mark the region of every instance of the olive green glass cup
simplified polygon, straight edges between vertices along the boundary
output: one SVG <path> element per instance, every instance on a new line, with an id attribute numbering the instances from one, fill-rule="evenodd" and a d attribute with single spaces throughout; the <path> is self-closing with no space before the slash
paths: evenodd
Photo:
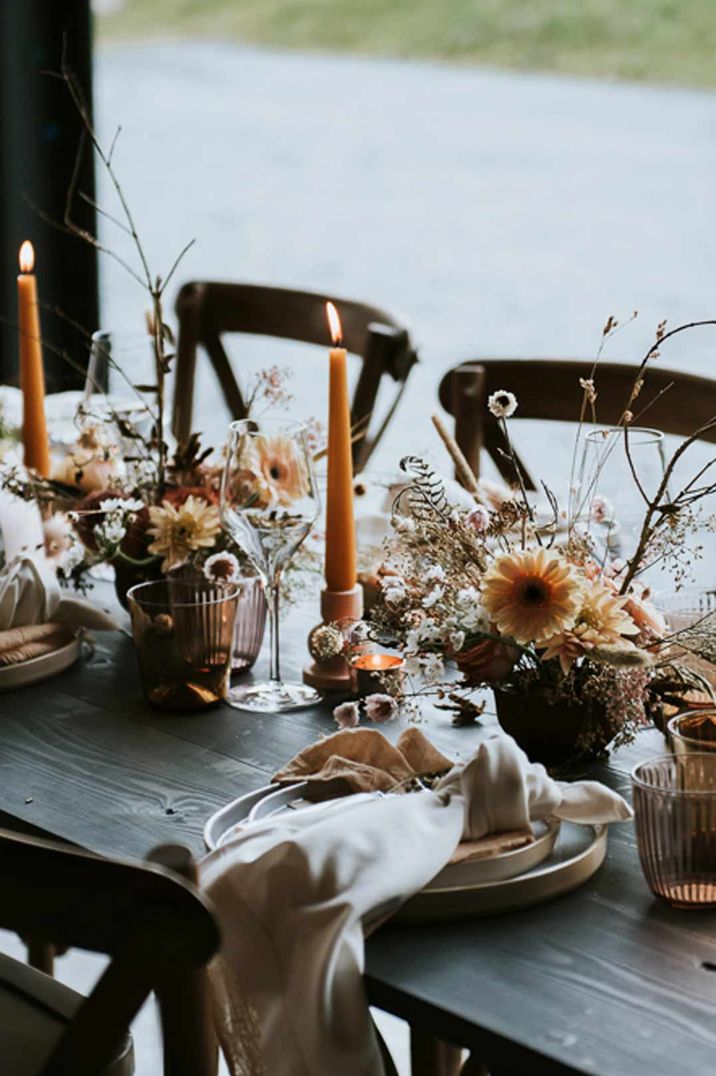
<path id="1" fill-rule="evenodd" d="M 127 595 L 143 690 L 146 698 L 155 707 L 169 711 L 201 711 L 216 704 L 226 698 L 231 671 L 235 620 L 241 591 L 239 587 L 218 587 L 208 582 L 166 579 L 138 584 L 130 589 Z"/>

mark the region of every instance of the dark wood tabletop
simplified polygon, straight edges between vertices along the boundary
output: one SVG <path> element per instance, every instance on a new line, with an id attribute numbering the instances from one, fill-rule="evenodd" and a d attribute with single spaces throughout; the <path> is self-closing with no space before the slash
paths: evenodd
<path id="1" fill-rule="evenodd" d="M 612 826 L 606 862 L 593 879 L 579 890 L 537 908 L 496 917 L 437 926 L 386 927 L 368 941 L 366 983 L 370 1001 L 429 1033 L 476 1050 L 516 1076 L 567 1073 L 607 1076 L 693 1076 L 716 1071 L 716 913 L 674 911 L 652 898 L 640 871 L 631 824 Z M 6 825 L 25 827 L 103 854 L 142 858 L 154 844 L 179 841 L 201 855 L 203 823 L 219 806 L 265 783 L 277 766 L 322 734 L 335 730 L 329 705 L 284 715 L 249 715 L 224 706 L 200 714 L 171 716 L 150 708 L 142 699 L 131 640 L 120 633 L 99 637 L 93 654 L 51 681 L 0 696 L 0 808 Z M 467 757 L 485 732 L 477 727 L 452 728 L 449 715 L 431 712 L 423 728 L 451 757 Z M 661 735 L 652 730 L 601 768 L 597 775 L 627 793 L 631 766 L 641 757 L 664 751 Z M 304 659 L 305 617 L 289 611 L 285 649 L 294 674 Z"/>

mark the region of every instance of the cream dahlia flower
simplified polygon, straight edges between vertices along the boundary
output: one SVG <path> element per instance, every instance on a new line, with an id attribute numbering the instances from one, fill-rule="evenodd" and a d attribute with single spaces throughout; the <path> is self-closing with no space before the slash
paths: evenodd
<path id="1" fill-rule="evenodd" d="M 617 642 L 620 637 L 637 635 L 640 631 L 625 608 L 625 600 L 614 593 L 613 589 L 601 582 L 593 582 L 584 593 L 584 599 L 577 617 L 577 623 L 574 630 L 579 637 L 595 646 L 603 646 Z"/>
<path id="2" fill-rule="evenodd" d="M 541 656 L 542 660 L 559 659 L 562 670 L 566 676 L 574 661 L 588 653 L 599 651 L 602 656 L 599 660 L 611 661 L 606 655 L 613 653 L 615 657 L 614 664 L 643 664 L 636 652 L 637 649 L 628 637 L 638 635 L 639 629 L 625 609 L 626 600 L 618 596 L 608 584 L 596 581 L 588 585 L 575 622 L 569 629 L 558 632 L 543 642 L 545 649 Z M 629 652 L 634 651 L 631 662 Z"/>
<path id="3" fill-rule="evenodd" d="M 150 525 L 147 532 L 153 540 L 148 546 L 148 552 L 163 556 L 162 571 L 169 571 L 186 562 L 190 553 L 202 548 L 209 548 L 214 545 L 215 539 L 221 528 L 218 509 L 201 498 L 190 495 L 183 504 L 177 507 L 165 500 L 161 506 L 153 506 L 149 508 Z"/>

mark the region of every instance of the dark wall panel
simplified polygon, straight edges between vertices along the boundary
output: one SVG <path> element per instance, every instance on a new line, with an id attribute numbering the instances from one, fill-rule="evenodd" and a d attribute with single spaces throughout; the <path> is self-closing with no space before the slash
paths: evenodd
<path id="1" fill-rule="evenodd" d="M 17 254 L 21 241 L 27 237 L 34 243 L 41 302 L 60 309 L 69 318 L 90 332 L 99 326 L 96 253 L 80 239 L 60 233 L 34 213 L 25 200 L 25 194 L 53 219 L 62 220 L 82 126 L 64 84 L 42 72 L 59 71 L 65 39 L 67 60 L 79 78 L 91 106 L 92 73 L 90 0 L 0 0 L 0 316 L 15 322 Z M 83 334 L 52 313 L 41 311 L 43 337 L 56 348 L 67 352 L 77 364 L 86 365 L 87 349 Z M 66 361 L 44 349 L 48 392 L 82 385 L 82 376 Z M 0 382 L 17 383 L 17 340 L 15 330 L 3 322 L 0 326 Z M 84 155 L 78 187 L 94 198 L 94 168 L 90 153 Z M 95 230 L 95 215 L 90 206 L 78 202 L 75 216 L 84 228 Z"/>

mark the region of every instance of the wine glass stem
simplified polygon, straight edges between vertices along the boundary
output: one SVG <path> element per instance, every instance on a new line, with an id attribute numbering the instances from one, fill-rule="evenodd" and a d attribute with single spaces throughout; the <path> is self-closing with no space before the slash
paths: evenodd
<path id="1" fill-rule="evenodd" d="M 272 683 L 281 684 L 280 659 L 279 627 L 280 573 L 275 573 L 269 585 L 268 606 L 270 653 L 270 663 L 269 678 Z"/>

